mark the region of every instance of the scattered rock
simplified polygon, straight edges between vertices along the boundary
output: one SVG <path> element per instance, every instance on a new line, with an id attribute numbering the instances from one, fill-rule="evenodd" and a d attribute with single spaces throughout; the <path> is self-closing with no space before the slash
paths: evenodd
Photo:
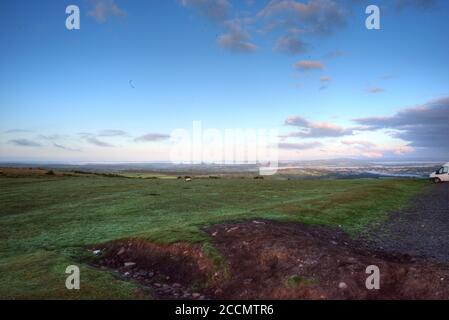
<path id="1" fill-rule="evenodd" d="M 134 262 L 125 262 L 124 265 L 126 268 L 130 268 L 135 266 L 137 264 Z"/>
<path id="2" fill-rule="evenodd" d="M 347 284 L 344 282 L 340 282 L 338 286 L 340 288 L 338 289 L 343 289 L 343 290 L 348 288 Z"/>
<path id="3" fill-rule="evenodd" d="M 121 255 L 125 253 L 125 251 L 126 251 L 124 247 L 123 247 L 118 251 L 117 255 Z"/>
<path id="4" fill-rule="evenodd" d="M 94 250 L 92 253 L 95 255 L 99 255 L 101 252 L 101 250 Z"/>
<path id="5" fill-rule="evenodd" d="M 348 257 L 350 258 L 347 258 L 347 262 L 353 264 L 357 262 L 357 259 L 352 257 Z"/>
<path id="6" fill-rule="evenodd" d="M 235 231 L 239 229 L 239 227 L 233 227 L 229 229 L 228 228 L 227 233 L 229 233 Z"/>
<path id="7" fill-rule="evenodd" d="M 193 293 L 191 294 L 192 298 L 196 299 L 200 298 L 201 294 L 199 293 Z"/>

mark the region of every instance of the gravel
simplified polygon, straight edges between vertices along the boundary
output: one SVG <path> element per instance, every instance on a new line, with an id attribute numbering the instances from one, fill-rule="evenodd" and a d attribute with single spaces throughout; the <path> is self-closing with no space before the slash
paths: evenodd
<path id="1" fill-rule="evenodd" d="M 366 236 L 378 248 L 386 251 L 397 252 L 425 258 L 444 263 L 449 263 L 449 183 L 430 186 L 422 193 L 412 200 L 411 204 L 406 208 L 398 212 L 391 213 L 387 222 L 370 230 Z"/>

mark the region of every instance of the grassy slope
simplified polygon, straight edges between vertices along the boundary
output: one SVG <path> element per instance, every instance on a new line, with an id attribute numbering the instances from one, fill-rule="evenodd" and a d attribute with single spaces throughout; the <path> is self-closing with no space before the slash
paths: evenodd
<path id="1" fill-rule="evenodd" d="M 222 221 L 254 217 L 327 224 L 340 227 L 352 234 L 356 234 L 370 223 L 381 220 L 387 211 L 394 210 L 403 205 L 409 197 L 423 188 L 423 182 L 407 180 L 336 180 L 290 181 L 239 179 L 205 180 L 196 180 L 192 183 L 175 180 L 151 180 L 97 177 L 81 177 L 0 178 L 0 298 L 125 298 L 133 296 L 133 285 L 115 279 L 112 275 L 83 266 L 81 272 L 82 290 L 76 293 L 65 290 L 65 267 L 70 264 L 79 264 L 80 257 L 87 253 L 83 246 L 126 237 L 141 237 L 160 242 L 191 241 L 203 241 L 207 239 L 200 229 L 202 226 Z"/>

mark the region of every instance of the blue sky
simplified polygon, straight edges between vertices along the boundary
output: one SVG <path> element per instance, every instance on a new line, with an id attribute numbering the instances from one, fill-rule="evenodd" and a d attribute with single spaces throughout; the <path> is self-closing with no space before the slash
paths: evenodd
<path id="1" fill-rule="evenodd" d="M 203 126 L 223 130 L 229 128 L 256 128 L 279 130 L 282 159 L 306 159 L 344 157 L 371 158 L 449 157 L 449 146 L 444 142 L 449 134 L 449 2 L 433 0 L 396 0 L 392 1 L 280 0 L 269 1 L 195 0 L 134 1 L 129 0 L 19 1 L 0 2 L 0 161 L 147 161 L 168 160 L 171 132 L 178 128 L 191 129 L 193 121 L 201 121 Z M 78 5 L 81 12 L 81 30 L 65 29 L 65 8 L 70 4 Z M 381 30 L 367 30 L 365 8 L 369 3 L 381 7 Z"/>

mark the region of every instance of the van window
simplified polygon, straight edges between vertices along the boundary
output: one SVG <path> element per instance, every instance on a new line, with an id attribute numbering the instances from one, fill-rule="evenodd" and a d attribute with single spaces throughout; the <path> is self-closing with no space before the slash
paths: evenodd
<path id="1" fill-rule="evenodd" d="M 443 172 L 441 173 L 446 174 L 449 172 L 449 167 L 443 167 Z"/>

